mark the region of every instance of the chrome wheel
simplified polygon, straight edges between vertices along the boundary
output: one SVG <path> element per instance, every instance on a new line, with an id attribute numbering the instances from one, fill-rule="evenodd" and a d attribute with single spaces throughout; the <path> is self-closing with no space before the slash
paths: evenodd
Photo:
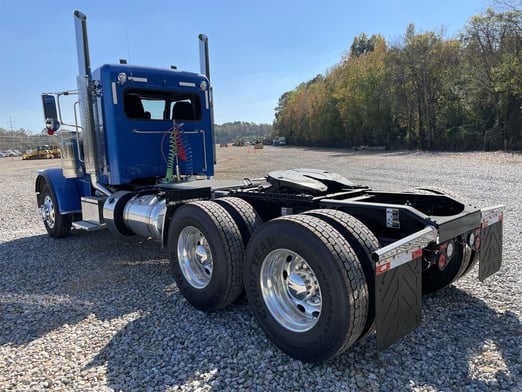
<path id="1" fill-rule="evenodd" d="M 54 206 L 53 201 L 50 195 L 46 194 L 44 198 L 43 203 L 40 209 L 42 217 L 42 218 L 49 228 L 52 229 L 54 228 L 56 219 Z"/>
<path id="2" fill-rule="evenodd" d="M 287 249 L 275 249 L 264 258 L 260 273 L 260 287 L 265 304 L 272 315 L 283 327 L 294 332 L 305 332 L 314 327 L 320 316 L 322 304 L 321 291 L 317 278 L 310 266 L 299 254 Z"/>
<path id="3" fill-rule="evenodd" d="M 177 208 L 171 219 L 168 231 L 168 252 L 174 278 L 181 294 L 195 307 L 204 311 L 213 311 L 224 308 L 234 302 L 240 295 L 243 289 L 243 274 L 244 248 L 240 230 L 229 213 L 220 205 L 214 201 L 206 201 L 202 200 L 183 204 Z"/>
<path id="4" fill-rule="evenodd" d="M 257 320 L 270 339 L 287 354 L 304 362 L 317 362 L 332 358 L 343 352 L 359 338 L 364 329 L 368 312 L 368 293 L 363 270 L 352 247 L 339 231 L 328 223 L 315 216 L 299 214 L 277 217 L 265 223 L 253 233 L 248 245 L 244 260 L 244 289 L 249 303 Z"/>
<path id="5" fill-rule="evenodd" d="M 201 231 L 195 227 L 191 226 L 186 226 L 181 231 L 178 238 L 177 252 L 177 256 L 182 273 L 188 283 L 195 288 L 199 289 L 203 289 L 210 283 L 213 269 L 213 262 L 211 250 L 207 240 Z"/>

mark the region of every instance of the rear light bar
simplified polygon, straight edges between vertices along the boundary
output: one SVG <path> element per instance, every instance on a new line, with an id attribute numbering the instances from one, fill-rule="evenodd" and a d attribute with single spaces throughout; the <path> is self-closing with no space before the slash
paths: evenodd
<path id="1" fill-rule="evenodd" d="M 376 262 L 375 269 L 376 276 L 398 267 L 401 265 L 409 262 L 423 255 L 423 250 L 428 244 L 437 240 L 438 230 L 432 226 L 426 226 L 425 228 L 400 240 L 394 242 L 372 253 L 372 259 Z"/>

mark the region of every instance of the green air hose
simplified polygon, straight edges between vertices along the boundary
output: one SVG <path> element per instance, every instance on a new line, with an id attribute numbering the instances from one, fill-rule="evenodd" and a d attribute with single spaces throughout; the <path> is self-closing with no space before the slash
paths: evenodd
<path id="1" fill-rule="evenodd" d="M 174 135 L 174 132 L 171 132 L 169 136 L 169 153 L 168 157 L 166 174 L 164 180 L 164 182 L 169 183 L 172 181 L 173 173 L 174 162 L 176 154 L 176 143 Z"/>
<path id="2" fill-rule="evenodd" d="M 174 164 L 176 160 L 176 175 L 177 181 L 181 181 L 180 180 L 179 166 L 177 161 L 178 155 L 177 137 L 176 136 L 178 132 L 178 126 L 175 124 L 174 130 L 170 133 L 169 138 L 169 154 L 167 162 L 167 168 L 165 177 L 164 182 L 168 183 L 172 182 L 173 176 Z"/>

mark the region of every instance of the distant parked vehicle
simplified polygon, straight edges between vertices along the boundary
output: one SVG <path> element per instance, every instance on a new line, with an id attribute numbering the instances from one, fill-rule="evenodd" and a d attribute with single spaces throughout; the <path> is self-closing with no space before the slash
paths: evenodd
<path id="1" fill-rule="evenodd" d="M 23 154 L 22 158 L 23 160 L 36 159 L 50 159 L 54 158 L 54 156 L 49 146 L 45 145 L 46 146 L 37 146 L 34 150 L 30 150 Z"/>
<path id="2" fill-rule="evenodd" d="M 15 157 L 23 155 L 17 150 L 12 150 L 10 149 L 6 152 L 7 156 L 11 157 Z"/>
<path id="3" fill-rule="evenodd" d="M 52 153 L 54 158 L 60 158 L 61 156 L 61 152 L 58 146 L 51 146 L 50 149 L 51 153 Z"/>

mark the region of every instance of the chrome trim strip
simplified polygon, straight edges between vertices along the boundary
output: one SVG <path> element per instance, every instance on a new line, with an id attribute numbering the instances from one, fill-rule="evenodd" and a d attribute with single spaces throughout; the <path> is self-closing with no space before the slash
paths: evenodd
<path id="1" fill-rule="evenodd" d="M 425 228 L 404 238 L 394 242 L 372 253 L 372 258 L 376 263 L 375 267 L 376 275 L 378 275 L 411 261 L 418 257 L 422 256 L 422 251 L 429 243 L 437 241 L 438 230 L 432 226 L 426 226 Z"/>

